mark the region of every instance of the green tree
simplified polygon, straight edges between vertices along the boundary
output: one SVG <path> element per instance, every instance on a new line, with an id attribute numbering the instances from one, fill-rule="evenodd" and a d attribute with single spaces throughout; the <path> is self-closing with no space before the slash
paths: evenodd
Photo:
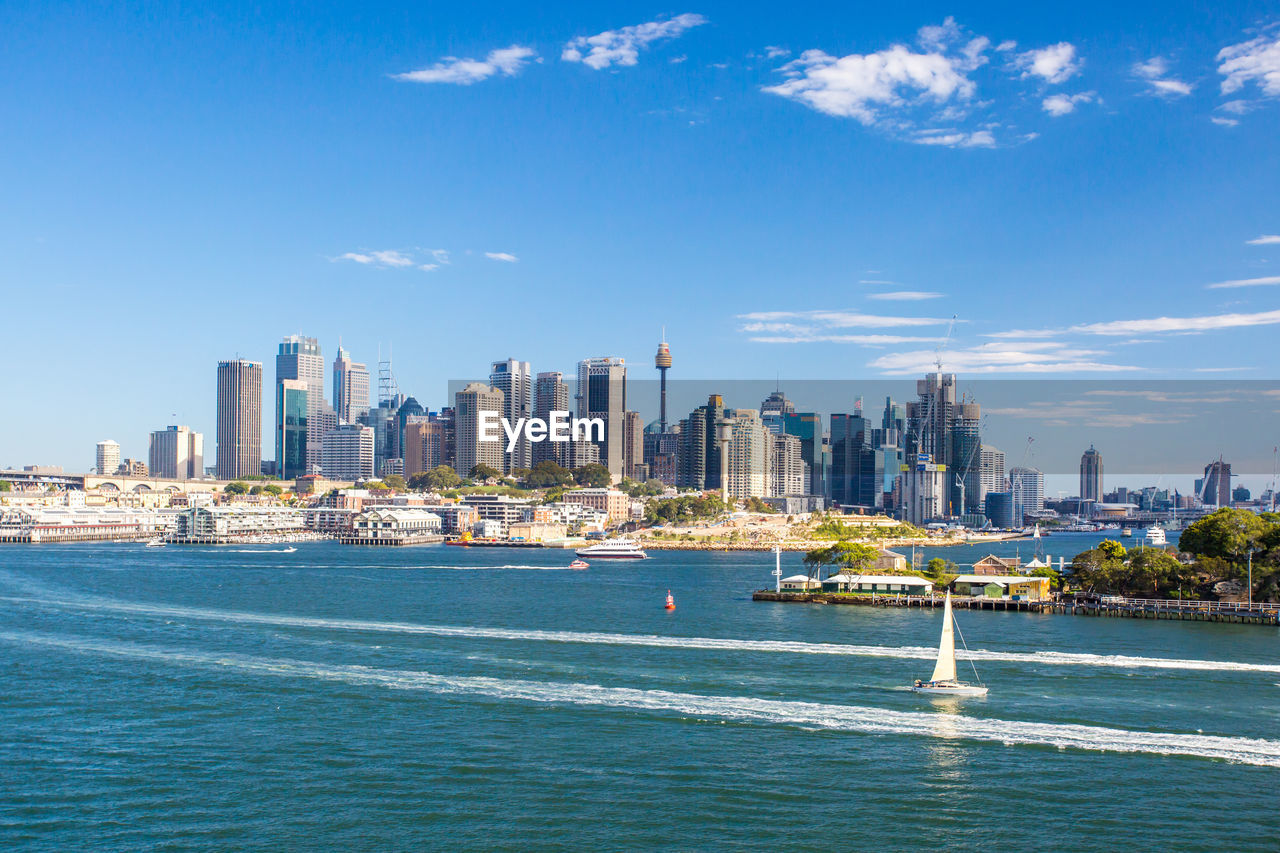
<path id="1" fill-rule="evenodd" d="M 803 560 L 804 565 L 808 568 L 810 577 L 815 577 L 821 567 L 832 567 L 838 572 L 864 573 L 876 563 L 879 553 L 876 548 L 858 543 L 839 542 L 831 546 L 817 549 L 807 552 Z"/>
<path id="2" fill-rule="evenodd" d="M 573 469 L 572 472 L 574 479 L 578 485 L 586 487 L 606 487 L 611 484 L 612 478 L 607 468 L 599 463 L 592 463 Z"/>
<path id="3" fill-rule="evenodd" d="M 525 484 L 531 488 L 550 488 L 568 485 L 575 483 L 573 474 L 567 469 L 550 460 L 543 460 L 535 465 L 529 472 L 525 478 Z"/>
<path id="4" fill-rule="evenodd" d="M 1184 574 L 1183 567 L 1174 557 L 1164 550 L 1156 548 L 1145 548 L 1132 552 L 1123 586 L 1125 594 L 1158 596 L 1162 591 L 1177 590 L 1181 584 Z"/>
<path id="5" fill-rule="evenodd" d="M 1251 547 L 1256 548 L 1260 547 L 1276 525 L 1247 510 L 1224 507 L 1188 525 L 1179 537 L 1179 548 L 1197 556 L 1218 557 L 1238 563 L 1245 558 Z"/>
<path id="6" fill-rule="evenodd" d="M 1117 591 L 1125 569 L 1122 557 L 1117 556 L 1114 548 L 1104 549 L 1100 546 L 1080 553 L 1073 558 L 1071 572 L 1073 581 L 1086 591 L 1113 593 Z"/>
<path id="7" fill-rule="evenodd" d="M 1123 561 L 1126 555 L 1126 550 L 1122 544 L 1114 540 L 1104 540 L 1095 547 L 1109 558 Z"/>
<path id="8" fill-rule="evenodd" d="M 497 470 L 487 464 L 481 463 L 473 466 L 468 475 L 470 479 L 480 481 L 491 479 L 502 479 L 502 472 Z"/>
<path id="9" fill-rule="evenodd" d="M 418 473 L 410 477 L 408 483 L 411 487 L 417 490 L 442 491 L 458 487 L 461 483 L 462 479 L 453 468 L 447 465 L 439 465 L 429 471 Z"/>
<path id="10" fill-rule="evenodd" d="M 274 484 L 268 484 L 262 487 L 262 492 L 279 498 L 283 493 L 283 489 L 281 486 Z"/>
<path id="11" fill-rule="evenodd" d="M 12 489 L 12 485 L 10 481 L 4 480 L 0 480 L 0 492 L 10 492 Z"/>
<path id="12" fill-rule="evenodd" d="M 223 490 L 224 494 L 233 495 L 242 495 L 248 493 L 250 487 L 245 482 L 239 481 L 233 481 L 225 486 Z"/>
<path id="13" fill-rule="evenodd" d="M 383 483 L 385 487 L 399 491 L 406 491 L 408 488 L 407 484 L 402 475 L 392 473 L 383 478 Z"/>

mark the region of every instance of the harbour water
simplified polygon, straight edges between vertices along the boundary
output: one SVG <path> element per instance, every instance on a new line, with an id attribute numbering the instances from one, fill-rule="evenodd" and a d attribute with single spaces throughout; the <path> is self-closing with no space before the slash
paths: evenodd
<path id="1" fill-rule="evenodd" d="M 11 546 L 0 550 L 0 847 L 6 850 L 264 849 L 453 850 L 687 849 L 696 850 L 1277 849 L 1280 772 L 1280 631 L 1249 626 L 960 611 L 959 624 L 990 694 L 985 700 L 932 700 L 909 692 L 912 679 L 928 676 L 941 618 L 932 611 L 753 603 L 751 591 L 771 584 L 772 554 L 677 552 L 572 571 L 566 551 L 442 548 L 369 549 L 306 542 L 287 554 L 282 546 L 147 549 L 139 545 Z M 928 551 L 964 563 L 989 552 L 1030 556 L 1024 542 Z M 1046 540 L 1046 551 L 1069 557 L 1100 537 L 1059 535 Z M 783 571 L 799 571 L 800 554 L 788 554 Z M 662 609 L 669 588 L 678 608 Z"/>

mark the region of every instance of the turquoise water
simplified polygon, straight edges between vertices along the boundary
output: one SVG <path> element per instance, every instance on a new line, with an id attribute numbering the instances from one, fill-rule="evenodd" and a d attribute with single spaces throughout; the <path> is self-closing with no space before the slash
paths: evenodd
<path id="1" fill-rule="evenodd" d="M 991 694 L 986 700 L 929 700 L 905 688 L 930 673 L 941 617 L 924 611 L 751 602 L 751 591 L 772 584 L 770 554 L 658 553 L 647 562 L 594 562 L 587 571 L 568 571 L 569 552 L 458 548 L 362 549 L 315 542 L 284 554 L 278 547 L 145 549 L 138 545 L 10 546 L 0 550 L 0 847 L 6 850 L 137 849 L 567 850 L 578 849 L 789 850 L 873 849 L 1162 850 L 1277 850 L 1280 762 L 1280 630 L 1262 627 L 960 611 L 958 620 Z M 1030 547 L 1025 543 L 931 552 L 958 561 Z M 1047 551 L 1070 556 L 1094 539 L 1061 535 L 1047 539 Z M 672 614 L 661 607 L 668 588 L 679 606 Z M 799 570 L 799 555 L 791 554 L 783 571 Z"/>

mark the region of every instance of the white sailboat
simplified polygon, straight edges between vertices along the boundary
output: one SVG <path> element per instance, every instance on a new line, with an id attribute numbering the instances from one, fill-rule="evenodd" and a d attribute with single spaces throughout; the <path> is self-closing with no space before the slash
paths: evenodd
<path id="1" fill-rule="evenodd" d="M 954 618 L 952 612 L 950 591 L 945 598 L 944 619 L 937 661 L 931 678 L 927 681 L 916 680 L 912 688 L 914 692 L 938 695 L 967 696 L 985 696 L 988 692 L 988 688 L 980 684 L 972 684 L 957 680 L 955 656 L 954 631 Z"/>

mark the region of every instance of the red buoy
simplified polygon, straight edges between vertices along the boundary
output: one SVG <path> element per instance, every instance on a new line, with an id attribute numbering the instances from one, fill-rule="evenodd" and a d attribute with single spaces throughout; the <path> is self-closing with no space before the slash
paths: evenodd
<path id="1" fill-rule="evenodd" d="M 674 610 L 675 606 L 674 599 L 669 589 L 668 591 L 665 603 L 665 609 L 669 611 Z"/>

